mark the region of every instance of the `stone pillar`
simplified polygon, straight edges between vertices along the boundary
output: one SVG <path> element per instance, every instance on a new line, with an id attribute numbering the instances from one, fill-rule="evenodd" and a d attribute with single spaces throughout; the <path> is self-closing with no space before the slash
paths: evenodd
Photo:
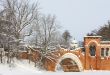
<path id="1" fill-rule="evenodd" d="M 101 36 L 87 36 L 83 38 L 85 39 L 84 40 L 85 54 L 85 69 L 88 70 L 92 68 L 90 67 L 94 67 L 94 69 L 100 69 L 100 52 L 101 54 L 100 50 L 100 46 Z M 92 45 L 95 45 L 96 49 L 95 56 L 91 56 L 90 53 L 90 49 L 88 48 Z M 92 61 L 92 62 L 91 63 L 91 61 Z"/>
<path id="2" fill-rule="evenodd" d="M 85 69 L 88 70 L 90 69 L 89 63 L 90 65 L 89 61 L 90 57 L 89 59 L 89 48 L 86 44 L 85 48 L 85 52 L 86 50 L 85 55 Z"/>
<path id="3" fill-rule="evenodd" d="M 96 69 L 99 70 L 100 70 L 101 58 L 101 49 L 99 45 L 96 47 Z"/>

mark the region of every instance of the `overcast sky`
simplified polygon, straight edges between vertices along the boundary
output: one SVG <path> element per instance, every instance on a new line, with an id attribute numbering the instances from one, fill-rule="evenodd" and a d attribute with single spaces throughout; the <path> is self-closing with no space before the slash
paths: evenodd
<path id="1" fill-rule="evenodd" d="M 42 8 L 41 11 L 46 14 L 53 14 L 57 16 L 57 20 L 61 23 L 59 24 L 63 27 L 60 29 L 65 30 L 69 30 L 69 31 L 73 37 L 74 37 L 78 40 L 83 40 L 83 38 L 86 34 L 92 30 L 99 28 L 99 27 L 104 25 L 109 19 L 110 21 L 110 0 L 39 0 L 40 6 Z"/>

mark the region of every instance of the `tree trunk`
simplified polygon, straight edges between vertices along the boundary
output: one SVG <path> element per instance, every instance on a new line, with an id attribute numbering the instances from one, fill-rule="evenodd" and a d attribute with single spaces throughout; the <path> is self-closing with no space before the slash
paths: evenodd
<path id="1" fill-rule="evenodd" d="M 3 63 L 2 58 L 2 50 L 1 53 L 1 63 Z"/>

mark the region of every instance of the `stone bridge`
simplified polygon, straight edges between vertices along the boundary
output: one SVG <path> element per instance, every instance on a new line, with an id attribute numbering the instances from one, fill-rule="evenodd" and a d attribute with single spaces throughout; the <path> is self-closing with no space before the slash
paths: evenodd
<path id="1" fill-rule="evenodd" d="M 74 50 L 70 50 L 64 49 L 62 47 L 62 49 L 55 51 L 52 52 L 47 54 L 45 58 L 43 58 L 44 66 L 46 70 L 51 71 L 62 71 L 60 70 L 67 72 L 75 72 L 73 71 L 77 72 L 85 70 L 84 69 L 84 58 L 85 60 L 84 55 L 82 52 L 82 48 L 78 48 Z"/>

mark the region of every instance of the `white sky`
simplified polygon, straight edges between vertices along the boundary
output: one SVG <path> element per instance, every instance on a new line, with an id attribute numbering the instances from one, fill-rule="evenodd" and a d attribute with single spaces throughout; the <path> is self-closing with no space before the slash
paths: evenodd
<path id="1" fill-rule="evenodd" d="M 109 19 L 110 21 L 110 0 L 39 0 L 40 6 L 42 8 L 41 11 L 42 13 L 49 14 L 55 14 L 57 16 L 57 20 L 61 23 L 60 24 L 63 28 L 60 29 L 65 30 L 69 30 L 69 31 L 73 37 L 74 37 L 78 40 L 83 40 L 83 38 L 86 34 L 92 30 L 96 29 L 101 26 L 105 24 Z"/>

